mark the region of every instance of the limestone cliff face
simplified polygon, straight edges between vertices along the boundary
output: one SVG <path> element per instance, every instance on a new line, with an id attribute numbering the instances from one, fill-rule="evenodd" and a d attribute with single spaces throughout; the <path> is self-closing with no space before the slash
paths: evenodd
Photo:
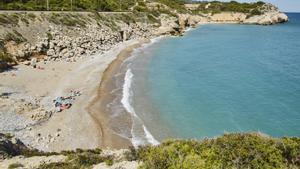
<path id="1" fill-rule="evenodd" d="M 262 13 L 261 15 L 257 15 L 249 17 L 242 22 L 245 24 L 252 24 L 265 25 L 269 25 L 286 22 L 288 21 L 288 16 L 285 14 L 279 11 L 279 9 L 275 6 L 271 4 L 265 4 L 262 8 Z"/>
<path id="2" fill-rule="evenodd" d="M 102 53 L 109 50 L 115 45 L 120 42 L 132 39 L 140 39 L 145 38 L 149 39 L 156 36 L 168 34 L 177 34 L 178 30 L 177 18 L 162 13 L 156 20 L 149 20 L 146 15 L 142 13 L 138 16 L 130 12 L 118 13 L 101 13 L 97 14 L 89 12 L 73 13 L 69 12 L 29 12 L 25 13 L 17 12 L 6 12 L 2 11 L 0 14 L 9 23 L 3 23 L 0 21 L 0 50 L 5 47 L 5 52 L 15 59 L 24 63 L 32 57 L 36 57 L 40 61 L 58 61 L 63 60 L 72 62 L 82 57 L 89 56 L 98 53 Z"/>
<path id="3" fill-rule="evenodd" d="M 258 10 L 257 15 L 253 15 L 252 11 L 248 13 L 236 12 L 230 12 L 226 11 L 218 13 L 202 13 L 202 10 L 198 11 L 198 15 L 186 14 L 180 14 L 178 18 L 179 18 L 179 24 L 181 28 L 185 26 L 190 26 L 194 25 L 198 23 L 204 23 L 208 22 L 219 23 L 233 23 L 248 24 L 269 25 L 286 22 L 288 21 L 288 19 L 287 15 L 281 12 L 280 12 L 278 8 L 271 4 L 265 4 L 260 7 L 256 9 L 252 9 L 254 10 Z M 199 4 L 186 4 L 186 9 L 193 11 L 194 10 L 198 8 Z M 210 5 L 209 3 L 207 7 Z"/>
<path id="4" fill-rule="evenodd" d="M 254 24 L 265 25 L 269 25 L 279 23 L 287 22 L 288 20 L 288 16 L 285 14 L 278 11 L 271 11 L 273 12 L 268 12 L 262 15 L 260 15 L 254 16 L 244 20 L 243 23 L 246 24 Z"/>
<path id="5" fill-rule="evenodd" d="M 247 24 L 268 25 L 276 24 L 286 22 L 288 21 L 288 16 L 280 11 L 275 10 L 273 11 L 265 12 L 264 14 L 251 16 L 250 18 L 246 13 L 232 12 L 223 12 L 215 14 L 209 14 L 200 16 L 200 15 L 183 14 L 179 14 L 178 17 L 178 21 L 180 30 L 185 30 L 187 26 L 188 27 L 193 27 L 197 25 L 197 24 L 206 23 L 230 23 Z"/>
<path id="6" fill-rule="evenodd" d="M 231 12 L 224 12 L 216 14 L 215 14 L 209 17 L 210 19 L 210 21 L 217 22 L 235 22 L 239 23 L 246 19 L 247 15 L 243 13 Z"/>
<path id="7" fill-rule="evenodd" d="M 171 17 L 165 14 L 161 14 L 163 15 L 160 15 L 160 19 L 161 23 L 160 27 L 157 29 L 156 34 L 157 35 L 175 34 L 176 34 L 177 31 L 178 33 L 178 28 L 179 26 L 177 22 L 177 18 L 175 17 Z"/>
<path id="8" fill-rule="evenodd" d="M 238 23 L 245 24 L 250 24 L 265 25 L 269 25 L 286 22 L 288 21 L 288 16 L 285 14 L 281 12 L 277 11 L 269 11 L 271 12 L 267 12 L 261 15 L 257 15 L 249 17 L 246 14 L 242 13 L 228 12 L 224 12 L 210 16 L 209 19 L 209 21 L 214 22 Z"/>

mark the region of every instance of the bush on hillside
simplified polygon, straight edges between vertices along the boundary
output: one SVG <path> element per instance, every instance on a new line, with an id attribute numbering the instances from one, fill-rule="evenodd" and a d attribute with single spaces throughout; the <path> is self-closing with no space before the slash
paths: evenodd
<path id="1" fill-rule="evenodd" d="M 49 10 L 56 11 L 71 11 L 69 10 L 79 11 L 125 11 L 129 9 L 130 7 L 134 5 L 135 0 L 120 0 L 122 1 L 116 0 L 73 0 L 71 6 L 71 1 L 69 0 L 49 0 Z M 45 0 L 21 0 L 23 1 L 17 0 L 5 0 L 0 2 L 0 9 L 9 10 L 47 10 L 47 1 Z"/>
<path id="2" fill-rule="evenodd" d="M 158 146 L 148 146 L 139 148 L 136 154 L 138 159 L 144 163 L 142 168 L 149 169 L 154 169 L 179 168 L 183 169 L 212 168 L 295 168 L 300 167 L 300 138 L 287 138 L 275 139 L 262 136 L 258 134 L 227 134 L 223 136 L 215 139 L 206 139 L 200 142 L 192 140 L 173 140 L 164 142 Z"/>
<path id="3" fill-rule="evenodd" d="M 255 3 L 240 3 L 235 1 L 225 2 L 214 1 L 210 2 L 198 2 L 199 6 L 197 10 L 198 11 L 205 13 L 209 13 L 228 12 L 233 12 L 250 13 L 254 15 L 259 15 L 263 12 L 260 11 L 260 9 L 265 3 L 261 1 L 259 1 Z"/>

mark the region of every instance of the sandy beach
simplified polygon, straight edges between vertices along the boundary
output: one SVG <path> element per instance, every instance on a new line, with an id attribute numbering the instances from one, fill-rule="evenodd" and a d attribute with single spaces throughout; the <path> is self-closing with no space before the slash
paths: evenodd
<path id="1" fill-rule="evenodd" d="M 132 145 L 133 135 L 130 129 L 124 129 L 126 134 L 123 135 L 116 131 L 123 127 L 132 126 L 132 120 L 130 115 L 125 111 L 124 115 L 114 119 L 109 117 L 112 113 L 107 107 L 114 101 L 115 95 L 120 95 L 120 93 L 114 94 L 111 93 L 115 86 L 114 82 L 111 80 L 126 57 L 136 48 L 150 41 L 144 40 L 136 40 L 145 38 L 148 39 L 164 35 L 176 35 L 176 31 L 183 29 L 183 31 L 178 33 L 182 34 L 187 27 L 181 23 L 186 23 L 189 19 L 183 16 L 178 19 L 179 25 L 176 18 L 170 18 L 162 21 L 161 29 L 155 29 L 151 27 L 143 25 L 139 26 L 134 24 L 128 35 L 132 36 L 124 42 L 119 43 L 122 39 L 119 32 L 110 32 L 105 29 L 97 29 L 94 24 L 86 31 L 89 33 L 87 37 L 84 29 L 76 29 L 79 33 L 74 35 L 68 28 L 66 35 L 62 34 L 61 30 L 52 28 L 53 35 L 54 39 L 42 39 L 34 48 L 33 52 L 38 49 L 47 48 L 47 53 L 40 56 L 48 58 L 37 63 L 37 68 L 33 68 L 24 64 L 19 64 L 10 70 L 0 73 L 0 132 L 5 133 L 11 133 L 28 145 L 35 148 L 46 151 L 57 151 L 74 149 L 78 148 L 91 149 L 99 147 L 104 148 L 127 148 Z M 72 107 L 61 112 L 56 112 L 53 100 L 59 97 L 69 97 L 73 91 L 80 92 L 80 96 L 72 97 Z M 209 21 L 198 17 L 190 19 L 194 26 L 202 24 L 218 22 L 214 20 Z M 222 23 L 232 22 L 236 22 L 236 18 L 231 18 L 223 21 Z M 91 53 L 100 52 L 107 51 L 103 54 L 99 54 L 91 55 Z M 12 48 L 11 52 L 21 51 L 17 48 Z M 141 130 L 145 134 L 147 133 L 144 126 Z M 119 128 L 112 124 L 117 124 L 122 123 Z M 111 36 L 102 37 L 102 34 L 107 34 Z M 69 45 L 74 44 L 74 49 Z M 103 44 L 100 49 L 99 43 Z M 80 44 L 80 47 L 75 45 Z M 84 37 L 82 40 L 80 36 Z"/>
<path id="2" fill-rule="evenodd" d="M 40 99 L 40 103 L 44 109 L 50 109 L 54 107 L 52 100 L 56 97 L 66 95 L 72 90 L 80 91 L 81 95 L 76 98 L 71 108 L 63 111 L 52 114 L 50 118 L 46 121 L 34 126 L 29 125 L 19 131 L 13 133 L 20 138 L 26 143 L 36 148 L 47 151 L 58 151 L 78 148 L 89 149 L 100 147 L 103 148 L 125 148 L 131 145 L 130 141 L 119 136 L 110 131 L 110 126 L 106 120 L 107 114 L 105 107 L 107 102 L 111 99 L 109 93 L 104 92 L 109 87 L 109 79 L 113 76 L 114 70 L 133 50 L 141 45 L 145 41 L 131 40 L 119 44 L 115 47 L 102 55 L 95 55 L 76 62 L 69 63 L 65 62 L 37 63 L 41 69 L 34 69 L 29 66 L 19 65 L 15 69 L 0 74 L 0 86 L 2 91 L 8 87 L 13 91 L 19 91 L 20 97 L 25 96 L 32 96 Z M 19 115 L 29 118 L 25 113 Z M 10 120 L 3 120 L 3 125 Z"/>

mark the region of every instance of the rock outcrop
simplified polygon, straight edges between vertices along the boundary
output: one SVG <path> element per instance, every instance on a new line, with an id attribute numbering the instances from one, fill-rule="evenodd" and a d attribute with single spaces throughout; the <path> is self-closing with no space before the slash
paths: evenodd
<path id="1" fill-rule="evenodd" d="M 146 15 L 136 16 L 132 13 L 128 13 L 120 14 L 116 13 L 108 14 L 79 13 L 73 14 L 63 13 L 59 14 L 47 13 L 40 13 L 36 12 L 32 14 L 37 18 L 34 20 L 28 20 L 26 25 L 22 25 L 22 20 L 19 21 L 19 25 L 13 24 L 9 25 L 0 25 L 0 39 L 4 39 L 4 43 L 5 51 L 18 61 L 23 61 L 30 60 L 30 57 L 35 57 L 39 61 L 47 62 L 48 61 L 58 61 L 62 60 L 70 62 L 78 60 L 80 58 L 96 54 L 100 54 L 111 49 L 114 45 L 127 40 L 144 38 L 149 39 L 156 36 L 170 34 L 176 34 L 178 30 L 177 18 L 164 14 L 159 15 L 157 18 L 153 17 L 158 20 L 157 22 L 153 21 L 145 20 Z M 73 17 L 72 24 L 68 22 L 64 23 L 57 23 L 60 18 L 67 19 L 67 17 Z M 26 13 L 17 13 L 15 15 L 21 18 L 26 17 Z M 12 17 L 12 13 L 5 13 L 2 15 L 8 18 Z M 37 32 L 36 35 L 31 35 L 32 32 Z M 22 41 L 16 41 L 22 37 Z M 123 19 L 125 17 L 126 17 L 132 20 Z M 7 35 L 11 36 L 8 40 Z M 111 17 L 111 21 L 107 19 Z"/>
<path id="2" fill-rule="evenodd" d="M 226 22 L 230 23 L 231 22 L 236 23 L 240 23 L 244 21 L 246 19 L 247 15 L 243 13 L 235 12 L 221 12 L 223 13 L 218 13 L 213 15 L 209 17 L 210 19 L 210 21 L 215 22 Z"/>
<path id="3" fill-rule="evenodd" d="M 267 12 L 262 15 L 259 15 L 253 16 L 249 18 L 244 20 L 243 23 L 246 24 L 252 24 L 267 25 L 271 25 L 273 24 L 287 22 L 288 20 L 288 16 L 286 14 L 276 11 L 272 11 L 274 12 Z"/>
<path id="4" fill-rule="evenodd" d="M 177 18 L 175 17 L 171 17 L 165 14 L 161 14 L 163 15 L 160 15 L 161 25 L 157 30 L 156 33 L 156 35 L 165 35 L 170 34 L 174 35 L 174 34 L 178 33 L 179 29 L 179 25 L 175 22 L 177 22 Z"/>

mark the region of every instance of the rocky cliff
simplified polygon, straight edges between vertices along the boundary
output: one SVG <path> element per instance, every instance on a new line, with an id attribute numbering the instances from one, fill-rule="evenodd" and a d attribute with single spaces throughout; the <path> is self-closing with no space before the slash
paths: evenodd
<path id="1" fill-rule="evenodd" d="M 247 14 L 238 12 L 223 12 L 211 15 L 201 16 L 197 15 L 193 15 L 187 14 L 179 15 L 179 18 L 181 25 L 190 26 L 194 26 L 198 24 L 199 23 L 232 23 L 247 24 L 268 25 L 276 24 L 286 22 L 288 21 L 288 16 L 285 14 L 281 12 L 277 11 L 270 11 L 260 15 L 248 16 Z"/>
<path id="2" fill-rule="evenodd" d="M 203 10 L 208 10 L 206 13 L 199 9 L 201 4 L 194 4 L 190 5 L 186 4 L 184 13 L 158 2 L 154 2 L 145 4 L 144 12 L 108 12 L 104 13 L 90 12 L 6 12 L 0 12 L 0 54 L 1 60 L 0 65 L 1 69 L 9 67 L 3 62 L 30 64 L 30 60 L 34 57 L 34 62 L 39 61 L 43 62 L 65 60 L 69 62 L 75 61 L 82 57 L 89 56 L 98 53 L 102 53 L 110 49 L 116 44 L 131 39 L 150 38 L 161 35 L 172 34 L 172 35 L 181 34 L 187 27 L 194 26 L 200 23 L 229 23 L 252 24 L 269 25 L 288 21 L 288 17 L 274 6 L 270 4 L 264 4 L 249 10 L 250 12 L 224 11 L 213 13 L 208 11 L 214 5 L 206 4 Z M 252 11 L 258 10 L 257 14 Z"/>
<path id="3" fill-rule="evenodd" d="M 123 13 L 94 13 L 88 12 L 76 13 L 44 12 L 1 12 L 0 17 L 0 35 L 2 48 L 4 52 L 15 60 L 27 64 L 26 60 L 33 57 L 38 61 L 57 61 L 59 60 L 74 61 L 79 58 L 106 51 L 116 44 L 131 39 L 150 38 L 159 34 L 167 34 L 171 32 L 172 28 L 165 29 L 158 32 L 155 30 L 160 27 L 160 23 L 156 23 L 156 21 L 150 21 L 145 14 Z M 164 20 L 168 20 L 170 16 L 164 16 Z"/>
<path id="4" fill-rule="evenodd" d="M 254 24 L 265 25 L 269 25 L 279 23 L 287 22 L 288 20 L 288 16 L 285 14 L 278 11 L 269 11 L 271 12 L 267 12 L 262 15 L 259 15 L 248 18 L 244 20 L 243 21 L 244 24 Z"/>
<path id="5" fill-rule="evenodd" d="M 186 4 L 186 8 L 193 12 L 198 14 L 196 15 L 180 15 L 181 23 L 185 22 L 188 25 L 194 25 L 199 22 L 205 22 L 228 23 L 251 24 L 265 25 L 269 25 L 286 22 L 288 21 L 288 16 L 284 13 L 280 12 L 278 8 L 271 4 L 264 4 L 266 3 L 258 4 L 260 3 L 250 5 L 250 9 L 246 8 L 238 9 L 242 5 L 238 5 L 234 8 L 220 11 L 219 8 L 224 8 L 226 9 L 226 5 L 222 4 L 218 5 L 224 5 L 218 8 L 217 7 L 218 1 L 217 4 L 206 3 L 204 4 Z M 234 2 L 229 2 L 231 6 L 235 4 Z M 205 8 L 201 10 L 201 5 Z M 215 10 L 218 9 L 219 11 Z"/>

